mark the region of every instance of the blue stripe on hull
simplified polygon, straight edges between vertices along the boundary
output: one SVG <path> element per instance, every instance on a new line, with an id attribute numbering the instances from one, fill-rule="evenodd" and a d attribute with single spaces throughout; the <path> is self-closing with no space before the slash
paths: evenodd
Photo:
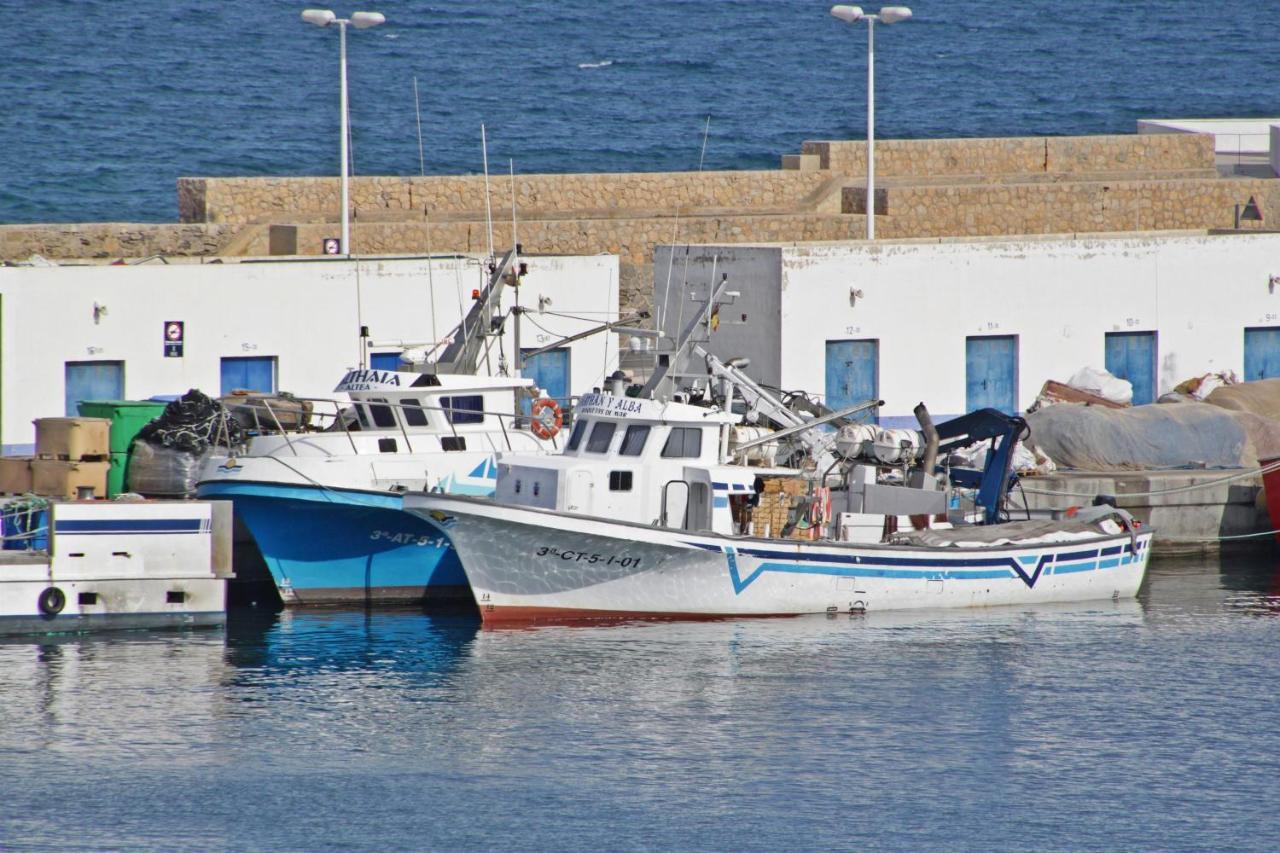
<path id="1" fill-rule="evenodd" d="M 403 598 L 405 589 L 421 589 L 426 596 L 434 588 L 467 586 L 460 561 L 442 531 L 424 520 L 403 510 L 401 495 L 250 483 L 206 483 L 199 491 L 202 498 L 231 500 L 236 513 L 250 530 L 279 589 L 302 593 L 308 590 L 347 591 L 343 598 L 376 600 L 382 597 Z"/>

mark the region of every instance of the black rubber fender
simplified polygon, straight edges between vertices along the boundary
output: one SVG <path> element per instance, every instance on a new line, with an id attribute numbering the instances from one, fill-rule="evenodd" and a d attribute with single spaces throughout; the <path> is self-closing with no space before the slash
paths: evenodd
<path id="1" fill-rule="evenodd" d="M 48 587 L 40 593 L 37 604 L 41 614 L 47 617 L 57 616 L 64 608 L 66 603 L 66 597 L 62 590 L 56 587 Z"/>

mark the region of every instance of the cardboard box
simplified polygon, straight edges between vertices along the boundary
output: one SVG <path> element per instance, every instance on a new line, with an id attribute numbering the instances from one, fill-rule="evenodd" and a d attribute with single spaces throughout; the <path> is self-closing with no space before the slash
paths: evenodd
<path id="1" fill-rule="evenodd" d="M 76 498 L 84 496 L 102 498 L 107 497 L 107 478 L 110 461 L 75 461 L 37 458 L 30 462 L 33 484 L 32 491 L 39 495 L 51 497 Z M 81 488 L 92 489 L 91 495 L 82 495 Z"/>
<path id="2" fill-rule="evenodd" d="M 0 493 L 7 494 L 24 494 L 33 491 L 33 477 L 30 465 L 32 457 L 0 457 Z"/>
<path id="3" fill-rule="evenodd" d="M 110 420 L 102 418 L 64 418 L 41 418 L 34 421 L 36 429 L 36 456 L 47 459 L 79 460 L 86 459 L 106 459 L 110 451 Z"/>

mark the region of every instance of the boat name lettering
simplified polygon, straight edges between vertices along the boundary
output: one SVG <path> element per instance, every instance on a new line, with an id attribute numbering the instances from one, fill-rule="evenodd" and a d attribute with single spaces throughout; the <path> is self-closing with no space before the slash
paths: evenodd
<path id="1" fill-rule="evenodd" d="M 584 415 L 624 416 L 633 413 L 638 413 L 642 411 L 643 407 L 642 401 L 635 399 L 608 396 L 596 394 L 589 394 L 582 397 L 575 409 L 577 414 Z"/>
<path id="2" fill-rule="evenodd" d="M 370 369 L 350 370 L 343 378 L 340 384 L 341 390 L 372 390 L 375 386 L 384 385 L 399 386 L 401 382 L 398 374 L 392 371 L 382 371 Z"/>
<path id="3" fill-rule="evenodd" d="M 566 549 L 562 550 L 554 547 L 542 546 L 535 551 L 536 556 L 548 556 L 557 557 L 562 560 L 573 562 L 585 562 L 592 565 L 600 564 L 607 565 L 616 565 L 624 568 L 639 567 L 641 563 L 641 557 L 625 557 Z"/>
<path id="4" fill-rule="evenodd" d="M 449 547 L 449 541 L 444 537 L 434 537 L 420 535 L 408 532 L 397 532 L 385 530 L 373 530 L 370 534 L 371 541 L 382 541 L 394 544 L 426 546 L 432 546 L 439 549 Z"/>

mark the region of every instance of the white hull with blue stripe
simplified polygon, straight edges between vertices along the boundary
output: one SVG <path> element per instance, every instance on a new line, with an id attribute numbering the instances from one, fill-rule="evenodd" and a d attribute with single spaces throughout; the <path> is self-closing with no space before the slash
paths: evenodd
<path id="1" fill-rule="evenodd" d="M 993 606 L 1133 598 L 1143 581 L 1150 551 L 1151 532 L 1079 533 L 1070 541 L 953 547 L 851 544 L 754 538 L 690 532 L 455 497 L 425 495 L 408 498 L 407 506 L 443 525 L 458 550 L 485 622 L 618 618 L 765 616 L 831 612 Z"/>
<path id="2" fill-rule="evenodd" d="M 230 578 L 231 506 L 217 502 L 177 501 L 116 502 L 54 502 L 19 511 L 12 503 L 5 510 L 5 535 L 0 557 L 0 634 L 65 633 L 112 629 L 221 625 L 226 621 L 226 582 Z"/>

